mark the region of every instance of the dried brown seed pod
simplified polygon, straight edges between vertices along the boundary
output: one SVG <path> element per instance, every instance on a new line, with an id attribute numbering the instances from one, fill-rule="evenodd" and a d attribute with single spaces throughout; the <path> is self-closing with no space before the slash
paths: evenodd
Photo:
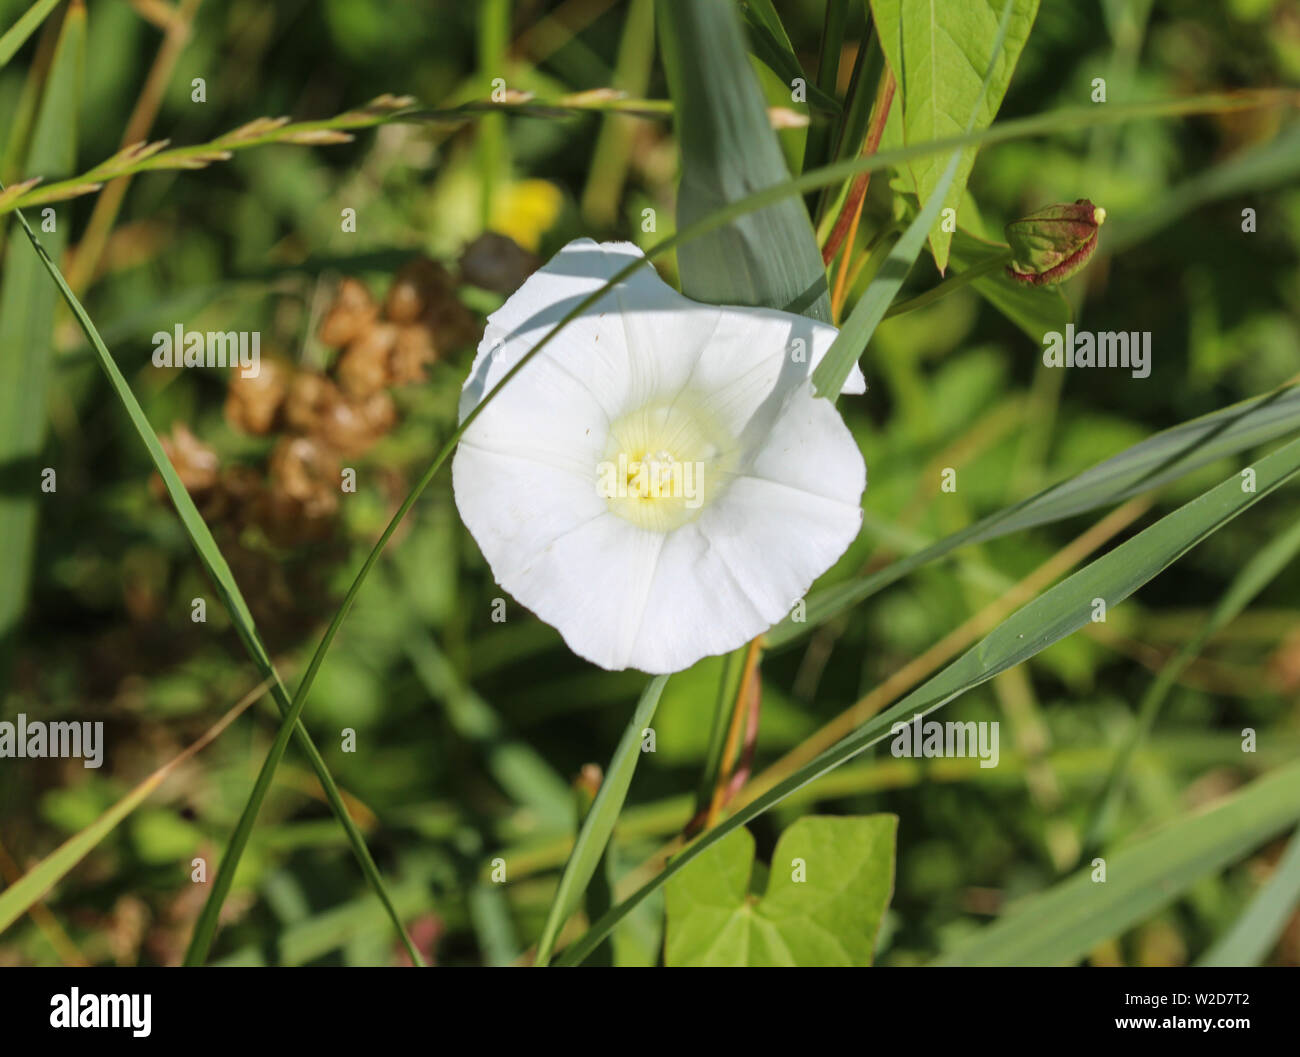
<path id="1" fill-rule="evenodd" d="M 272 515 L 276 508 L 274 497 L 287 497 L 301 504 L 304 513 L 310 517 L 329 516 L 337 509 L 340 491 L 340 466 L 334 453 L 316 438 L 301 436 L 283 437 L 273 450 L 269 464 L 273 500 Z"/>
<path id="2" fill-rule="evenodd" d="M 339 285 L 334 301 L 323 319 L 318 332 L 319 339 L 328 346 L 338 348 L 354 340 L 374 323 L 378 315 L 378 308 L 368 288 L 358 280 L 346 277 Z"/>
<path id="3" fill-rule="evenodd" d="M 337 381 L 348 395 L 355 398 L 366 398 L 393 383 L 392 355 L 399 338 L 399 328 L 391 323 L 376 323 L 352 342 L 340 357 L 336 369 Z"/>
<path id="4" fill-rule="evenodd" d="M 459 262 L 462 278 L 470 284 L 506 295 L 514 292 L 541 264 L 540 259 L 503 234 L 486 231 L 463 249 Z"/>
<path id="5" fill-rule="evenodd" d="M 226 420 L 233 428 L 249 434 L 264 435 L 272 430 L 288 391 L 291 369 L 281 361 L 267 357 L 261 360 L 259 374 L 246 378 L 240 370 L 232 373 L 224 409 Z"/>
<path id="6" fill-rule="evenodd" d="M 342 455 L 355 458 L 367 451 L 392 428 L 396 420 L 396 409 L 389 392 L 382 390 L 362 400 L 342 399 L 332 406 L 328 415 L 322 422 L 317 437 Z"/>
<path id="7" fill-rule="evenodd" d="M 219 470 L 219 460 L 215 450 L 199 441 L 184 423 L 175 423 L 170 436 L 164 435 L 160 437 L 163 448 L 187 491 L 193 493 L 206 491 L 216 483 Z M 157 485 L 164 495 L 161 478 L 157 478 Z"/>
<path id="8" fill-rule="evenodd" d="M 332 408 L 342 399 L 342 395 L 333 381 L 321 374 L 309 371 L 300 371 L 293 377 L 285 404 L 285 419 L 290 427 L 300 432 L 311 434 L 319 431 L 322 421 L 328 417 Z"/>
<path id="9" fill-rule="evenodd" d="M 426 377 L 425 368 L 437 360 L 438 354 L 431 331 L 427 325 L 415 324 L 399 328 L 391 357 L 391 385 L 405 385 L 424 381 Z"/>

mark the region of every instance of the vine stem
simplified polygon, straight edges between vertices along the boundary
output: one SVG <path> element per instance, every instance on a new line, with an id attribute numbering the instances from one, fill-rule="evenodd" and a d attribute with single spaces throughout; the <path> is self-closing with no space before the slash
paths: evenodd
<path id="1" fill-rule="evenodd" d="M 884 318 L 888 318 L 926 307 L 953 292 L 967 285 L 976 279 L 997 271 L 1010 263 L 1011 255 L 1009 250 L 947 278 L 929 290 L 912 298 L 895 304 L 886 311 Z"/>

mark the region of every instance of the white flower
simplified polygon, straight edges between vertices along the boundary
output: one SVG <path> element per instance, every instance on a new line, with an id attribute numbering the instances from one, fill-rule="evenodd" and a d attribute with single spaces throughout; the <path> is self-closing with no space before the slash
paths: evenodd
<path id="1" fill-rule="evenodd" d="M 813 397 L 809 376 L 837 333 L 833 327 L 780 311 L 698 304 L 674 292 L 647 263 L 573 320 L 504 386 L 464 433 L 452 466 L 456 505 L 502 587 L 561 633 L 572 651 L 606 668 L 668 673 L 742 645 L 783 618 L 814 581 L 838 559 L 859 531 L 866 472 L 860 451 L 831 401 Z M 570 309 L 641 254 L 634 245 L 572 241 L 491 316 L 460 402 L 462 420 Z M 856 366 L 843 391 L 864 393 L 866 384 Z"/>

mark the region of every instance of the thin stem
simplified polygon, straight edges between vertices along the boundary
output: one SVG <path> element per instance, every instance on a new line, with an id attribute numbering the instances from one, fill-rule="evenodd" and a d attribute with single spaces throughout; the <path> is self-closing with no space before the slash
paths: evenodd
<path id="1" fill-rule="evenodd" d="M 745 666 L 733 706 L 730 724 L 714 789 L 704 823 L 705 830 L 715 825 L 727 800 L 746 717 L 749 713 L 750 696 L 755 692 L 755 682 L 759 677 L 758 673 L 762 636 L 758 636 L 750 643 L 746 653 Z"/>
<path id="2" fill-rule="evenodd" d="M 743 673 L 743 662 L 748 650 L 747 645 L 730 652 L 723 659 L 722 670 L 716 695 L 708 745 L 695 797 L 695 812 L 690 823 L 701 824 L 712 798 L 712 793 L 723 766 L 723 757 L 727 727 L 739 682 L 739 673 Z"/>
<path id="3" fill-rule="evenodd" d="M 1011 253 L 1007 252 L 987 259 L 958 274 L 950 276 L 928 291 L 907 300 L 896 303 L 886 311 L 884 318 L 890 318 L 928 306 L 976 279 L 1004 268 L 1011 260 Z"/>
<path id="4" fill-rule="evenodd" d="M 853 250 L 856 240 L 864 198 L 859 198 L 852 216 L 852 220 L 845 243 L 844 251 L 837 274 L 831 302 L 832 319 L 838 323 L 842 312 L 844 301 L 848 288 L 847 280 L 853 264 Z"/>

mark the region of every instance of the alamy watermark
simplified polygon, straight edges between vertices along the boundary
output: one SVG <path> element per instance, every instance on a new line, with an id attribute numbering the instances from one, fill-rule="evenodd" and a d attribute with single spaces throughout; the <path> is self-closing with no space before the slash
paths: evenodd
<path id="1" fill-rule="evenodd" d="M 151 995 L 81 993 L 79 988 L 73 986 L 68 994 L 56 993 L 51 998 L 50 1027 L 55 1028 L 109 1028 L 130 1029 L 133 1036 L 139 1038 L 148 1037 L 151 1032 Z"/>
<path id="2" fill-rule="evenodd" d="M 926 721 L 917 713 L 911 722 L 896 721 L 889 732 L 894 736 L 890 751 L 894 757 L 979 757 L 981 768 L 997 767 L 999 759 L 999 723 L 995 721 L 940 722 L 934 720 Z"/>
<path id="3" fill-rule="evenodd" d="M 103 723 L 86 721 L 28 721 L 25 713 L 19 713 L 16 722 L 0 722 L 0 758 L 82 758 L 84 768 L 99 768 L 103 760 Z"/>
<path id="4" fill-rule="evenodd" d="M 260 332 L 229 331 L 225 332 L 186 331 L 182 324 L 176 324 L 172 332 L 162 331 L 153 333 L 151 341 L 155 348 L 152 357 L 153 366 L 161 368 L 184 367 L 205 367 L 240 368 L 243 378 L 257 377 L 260 373 Z"/>
<path id="5" fill-rule="evenodd" d="M 685 508 L 696 509 L 702 505 L 704 464 L 698 461 L 680 461 L 667 454 L 658 454 L 633 460 L 625 453 L 619 453 L 616 460 L 605 460 L 597 465 L 597 492 L 604 499 L 650 498 L 683 499 Z"/>
<path id="6" fill-rule="evenodd" d="M 1076 331 L 1072 323 L 1066 325 L 1065 332 L 1051 331 L 1044 334 L 1043 364 L 1049 367 L 1116 367 L 1131 370 L 1133 378 L 1147 378 L 1151 370 L 1151 332 L 1100 332 Z"/>

